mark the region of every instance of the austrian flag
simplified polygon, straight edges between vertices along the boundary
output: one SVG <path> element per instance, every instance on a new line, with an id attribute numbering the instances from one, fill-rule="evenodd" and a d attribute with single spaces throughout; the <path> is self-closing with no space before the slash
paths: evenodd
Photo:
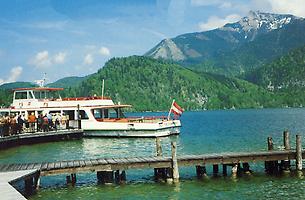
<path id="1" fill-rule="evenodd" d="M 171 108 L 171 112 L 172 112 L 176 115 L 182 116 L 180 115 L 183 113 L 183 109 L 175 102 L 174 101 Z"/>

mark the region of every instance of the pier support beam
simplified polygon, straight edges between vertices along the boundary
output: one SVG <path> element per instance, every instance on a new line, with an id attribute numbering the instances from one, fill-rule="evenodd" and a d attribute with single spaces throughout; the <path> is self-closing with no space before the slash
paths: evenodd
<path id="1" fill-rule="evenodd" d="M 197 165 L 196 167 L 196 171 L 197 177 L 198 179 L 202 179 L 202 178 L 207 176 L 206 171 L 206 167 L 204 166 Z"/>
<path id="2" fill-rule="evenodd" d="M 34 184 L 33 177 L 30 177 L 24 180 L 25 186 L 25 194 L 28 196 L 32 194 L 33 194 L 34 188 Z"/>
<path id="3" fill-rule="evenodd" d="M 242 168 L 243 166 L 243 172 L 247 174 L 251 174 L 252 172 L 252 170 L 250 170 L 250 166 L 249 163 L 243 163 Z"/>
<path id="4" fill-rule="evenodd" d="M 223 169 L 222 167 L 223 171 L 223 176 L 227 176 L 227 164 L 223 164 Z"/>
<path id="5" fill-rule="evenodd" d="M 296 135 L 296 166 L 297 170 L 302 170 L 302 148 L 301 141 L 301 137 L 300 135 Z"/>
<path id="6" fill-rule="evenodd" d="M 116 170 L 114 174 L 115 178 L 115 183 L 120 184 L 127 182 L 126 181 L 126 175 L 125 171 L 122 171 L 121 174 L 119 170 Z"/>
<path id="7" fill-rule="evenodd" d="M 219 170 L 219 166 L 216 164 L 214 164 L 213 167 L 213 175 L 216 176 L 218 175 Z"/>
<path id="8" fill-rule="evenodd" d="M 166 181 L 168 177 L 168 172 L 172 170 L 171 169 L 165 168 L 156 168 L 155 167 L 154 172 L 155 181 Z"/>
<path id="9" fill-rule="evenodd" d="M 112 171 L 98 171 L 97 174 L 97 178 L 99 183 L 106 184 L 112 184 L 114 180 L 114 172 Z"/>

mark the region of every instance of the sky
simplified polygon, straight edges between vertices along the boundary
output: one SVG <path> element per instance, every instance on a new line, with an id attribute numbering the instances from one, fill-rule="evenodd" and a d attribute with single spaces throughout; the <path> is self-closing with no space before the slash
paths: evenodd
<path id="1" fill-rule="evenodd" d="M 46 72 L 47 82 L 53 82 L 61 78 L 69 76 L 83 76 L 97 72 L 110 58 L 136 55 L 142 55 L 159 43 L 162 39 L 174 37 L 181 34 L 211 30 L 230 22 L 235 22 L 247 15 L 250 10 L 286 14 L 291 14 L 305 18 L 305 0 L 0 0 L 0 84 L 18 81 L 24 81 L 33 82 L 42 78 Z"/>

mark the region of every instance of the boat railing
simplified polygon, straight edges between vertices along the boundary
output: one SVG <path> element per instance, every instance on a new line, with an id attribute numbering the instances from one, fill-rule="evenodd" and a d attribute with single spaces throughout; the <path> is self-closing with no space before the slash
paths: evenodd
<path id="1" fill-rule="evenodd" d="M 124 122 L 126 123 L 131 122 L 135 122 L 139 123 L 144 122 L 142 123 L 147 122 L 145 123 L 160 121 L 160 120 L 162 121 L 167 120 L 167 117 L 165 116 L 152 116 L 140 117 L 136 117 L 132 116 L 134 117 L 118 118 L 104 118 L 96 119 L 97 121 L 102 122 Z"/>
<path id="2" fill-rule="evenodd" d="M 22 134 L 29 133 L 34 133 L 56 131 L 75 129 L 76 129 L 77 125 L 76 127 L 73 123 L 69 123 L 73 121 L 74 120 L 56 121 L 52 121 L 52 120 L 47 123 L 41 122 L 40 124 L 37 119 L 35 122 L 31 122 L 25 121 L 25 122 L 21 124 L 19 123 L 13 122 L 8 119 L 5 120 L 1 119 L 0 122 L 0 137 L 4 137 Z"/>

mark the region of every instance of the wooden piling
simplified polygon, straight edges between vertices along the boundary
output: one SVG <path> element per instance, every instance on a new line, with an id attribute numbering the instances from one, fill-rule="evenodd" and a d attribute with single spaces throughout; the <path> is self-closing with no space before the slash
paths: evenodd
<path id="1" fill-rule="evenodd" d="M 267 140 L 268 148 L 269 152 L 271 150 L 273 150 L 273 141 L 272 137 L 268 137 Z"/>
<path id="2" fill-rule="evenodd" d="M 296 135 L 296 166 L 297 170 L 302 170 L 302 150 L 301 137 L 300 135 Z"/>
<path id="3" fill-rule="evenodd" d="M 278 173 L 279 167 L 277 159 L 276 161 L 265 161 L 265 171 L 269 174 L 274 174 Z M 273 141 L 272 137 L 268 137 L 267 140 L 268 150 L 271 151 L 273 150 Z"/>
<path id="4" fill-rule="evenodd" d="M 249 163 L 243 163 L 243 165 L 242 165 L 244 173 L 251 173 L 250 167 Z"/>
<path id="5" fill-rule="evenodd" d="M 76 174 L 74 173 L 75 174 L 71 174 L 71 181 L 72 185 L 75 185 L 76 183 Z"/>
<path id="6" fill-rule="evenodd" d="M 231 173 L 232 171 L 232 176 L 237 176 L 238 170 L 238 164 L 233 164 L 232 166 Z"/>
<path id="7" fill-rule="evenodd" d="M 283 136 L 284 146 L 285 150 L 290 150 L 291 147 L 290 146 L 289 134 L 288 130 L 286 130 L 283 132 Z"/>
<path id="8" fill-rule="evenodd" d="M 200 179 L 206 176 L 207 176 L 206 173 L 206 167 L 204 166 L 197 165 L 196 168 L 196 174 L 198 179 Z"/>
<path id="9" fill-rule="evenodd" d="M 158 136 L 156 139 L 156 146 L 157 156 L 162 156 L 162 151 L 161 140 Z"/>
<path id="10" fill-rule="evenodd" d="M 178 182 L 179 180 L 179 171 L 178 167 L 177 154 L 177 145 L 176 141 L 172 141 L 171 143 L 172 157 L 172 177 L 174 182 Z"/>
<path id="11" fill-rule="evenodd" d="M 67 177 L 66 175 L 66 183 L 69 184 L 71 183 L 71 178 L 69 174 Z"/>
<path id="12" fill-rule="evenodd" d="M 227 176 L 227 165 L 225 164 L 223 164 L 223 176 Z"/>
<path id="13" fill-rule="evenodd" d="M 33 177 L 29 177 L 31 178 L 28 178 L 24 180 L 25 186 L 25 193 L 26 195 L 30 195 L 33 194 L 34 188 L 34 184 Z"/>
<path id="14" fill-rule="evenodd" d="M 289 134 L 288 130 L 285 130 L 283 133 L 283 137 L 284 149 L 286 150 L 290 150 L 291 147 L 290 146 Z M 281 160 L 281 170 L 286 171 L 290 171 L 290 160 Z"/>
<path id="15" fill-rule="evenodd" d="M 218 175 L 219 170 L 219 166 L 216 164 L 214 164 L 213 167 L 213 175 L 216 176 Z"/>

